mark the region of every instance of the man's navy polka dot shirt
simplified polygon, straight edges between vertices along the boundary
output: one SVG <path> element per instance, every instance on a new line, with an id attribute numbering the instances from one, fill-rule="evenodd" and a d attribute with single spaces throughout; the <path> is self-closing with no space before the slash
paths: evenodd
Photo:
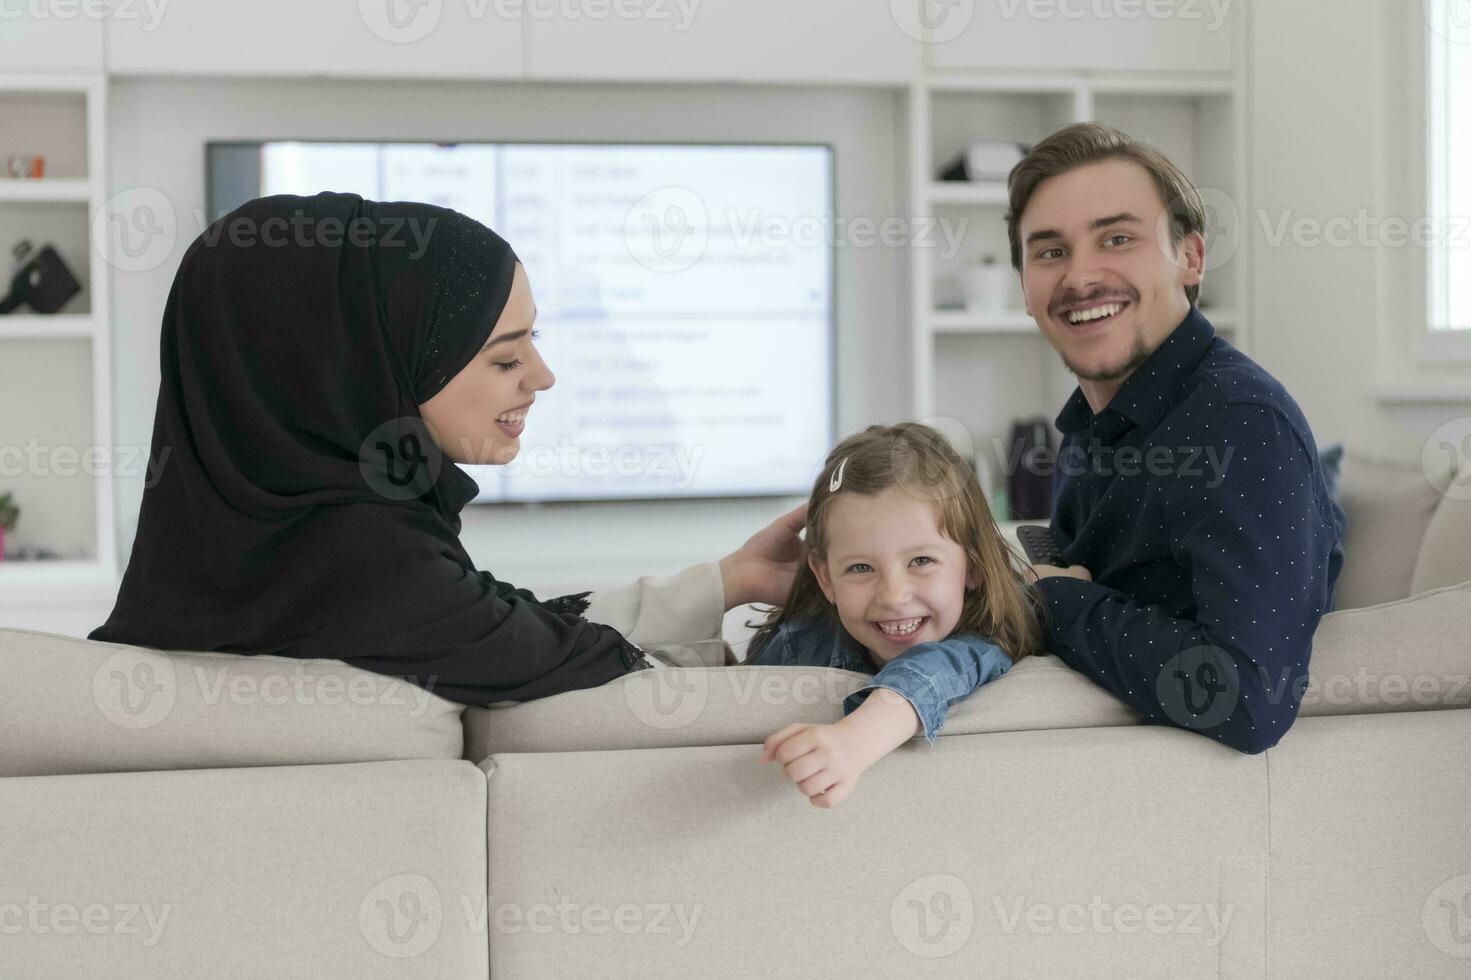
<path id="1" fill-rule="evenodd" d="M 1078 388 L 1055 420 L 1063 435 L 1053 479 L 1052 529 L 1065 563 L 1087 566 L 1094 581 L 1055 576 L 1042 579 L 1049 651 L 1141 712 L 1147 721 L 1194 730 L 1243 752 L 1259 752 L 1276 744 L 1294 721 L 1306 681 L 1312 636 L 1322 615 L 1332 608 L 1334 585 L 1342 564 L 1346 516 L 1328 492 L 1311 431 L 1298 405 L 1276 379 L 1218 335 L 1201 312 L 1194 309 L 1125 381 L 1108 405 L 1095 415 Z"/>

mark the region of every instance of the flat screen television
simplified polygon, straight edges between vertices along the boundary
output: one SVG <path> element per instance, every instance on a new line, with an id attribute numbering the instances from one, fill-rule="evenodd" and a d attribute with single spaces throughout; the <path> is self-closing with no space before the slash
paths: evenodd
<path id="1" fill-rule="evenodd" d="M 806 494 L 834 436 L 833 157 L 825 145 L 360 142 L 267 140 L 207 144 L 209 216 L 215 219 L 255 196 L 343 191 L 378 200 L 416 200 L 453 208 L 488 225 L 508 240 L 526 267 L 538 309 L 539 349 L 558 379 L 529 414 L 518 459 L 507 466 L 468 466 L 485 502 L 533 502 Z"/>

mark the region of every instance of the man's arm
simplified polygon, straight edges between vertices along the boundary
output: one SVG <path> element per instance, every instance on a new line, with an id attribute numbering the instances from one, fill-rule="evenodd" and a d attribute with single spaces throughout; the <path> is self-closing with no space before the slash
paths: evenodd
<path id="1" fill-rule="evenodd" d="M 1223 452 L 1233 449 L 1220 471 L 1193 476 L 1175 473 L 1166 500 L 1171 554 L 1181 575 L 1189 575 L 1197 612 L 1192 619 L 1173 618 L 1160 607 L 1142 604 L 1121 592 L 1093 582 L 1058 576 L 1043 578 L 1038 584 L 1047 602 L 1049 650 L 1154 721 L 1197 731 L 1243 752 L 1256 753 L 1275 745 L 1294 721 L 1306 681 L 1312 636 L 1329 600 L 1329 564 L 1337 531 L 1316 496 L 1311 459 L 1285 417 L 1269 406 L 1229 405 L 1216 420 L 1212 442 Z"/>

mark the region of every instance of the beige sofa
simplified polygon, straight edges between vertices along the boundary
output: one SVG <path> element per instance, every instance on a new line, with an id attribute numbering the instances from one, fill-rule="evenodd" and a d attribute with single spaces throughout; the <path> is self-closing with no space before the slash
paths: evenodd
<path id="1" fill-rule="evenodd" d="M 830 812 L 811 807 L 773 766 L 757 765 L 758 742 L 789 720 L 834 720 L 860 676 L 832 670 L 740 667 L 639 672 L 600 688 L 513 706 L 470 709 L 339 663 L 150 651 L 13 629 L 0 637 L 0 977 L 669 977 L 706 976 L 1453 977 L 1471 970 L 1471 505 L 1411 469 L 1350 457 L 1343 478 L 1351 529 L 1337 611 L 1320 625 L 1300 720 L 1276 748 L 1248 757 L 1188 732 L 1139 724 L 1134 712 L 1051 657 L 1029 659 L 955 709 L 935 746 L 916 739 L 868 771 L 849 801 Z"/>

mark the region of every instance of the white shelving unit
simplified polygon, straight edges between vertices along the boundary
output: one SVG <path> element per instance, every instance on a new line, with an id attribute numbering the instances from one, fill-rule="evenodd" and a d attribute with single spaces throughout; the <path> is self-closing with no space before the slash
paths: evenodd
<path id="1" fill-rule="evenodd" d="M 0 179 L 0 247 L 8 251 L 19 238 L 30 238 L 36 247 L 53 243 L 83 283 L 82 291 L 56 316 L 22 312 L 0 317 L 0 447 L 41 446 L 39 467 L 23 454 L 18 476 L 13 453 L 0 477 L 0 490 L 12 490 L 21 509 L 20 524 L 6 543 L 53 550 L 66 557 L 53 560 L 0 561 L 0 607 L 14 609 L 28 604 L 96 601 L 116 589 L 117 567 L 113 497 L 112 395 L 107 262 L 105 241 L 93 239 L 90 220 L 103 209 L 106 183 L 105 132 L 107 85 L 103 73 L 0 73 L 0 155 L 36 151 L 46 155 L 47 175 L 38 179 Z"/>
<path id="2" fill-rule="evenodd" d="M 1025 310 L 1019 284 L 1013 276 L 1009 301 L 1004 311 L 981 313 L 938 305 L 942 297 L 961 294 L 959 276 L 967 266 L 988 255 L 1009 268 L 1010 256 L 1004 220 L 1007 203 L 1005 183 L 970 184 L 935 179 L 970 139 L 998 139 L 1032 145 L 1063 125 L 1086 120 L 1114 125 L 1162 150 L 1190 176 L 1210 206 L 1220 204 L 1222 225 L 1237 221 L 1234 237 L 1222 240 L 1230 258 L 1215 262 L 1225 251 L 1209 252 L 1200 305 L 1224 339 L 1247 351 L 1250 339 L 1248 265 L 1243 220 L 1248 215 L 1244 53 L 1237 44 L 1237 64 L 1232 72 L 1021 72 L 924 70 L 908 90 L 909 177 L 914 216 L 964 226 L 959 253 L 948 257 L 938 248 L 910 249 L 913 411 L 916 418 L 948 417 L 960 421 L 970 433 L 978 454 L 989 449 L 996 474 L 1003 474 L 1002 444 L 1014 419 L 1041 416 L 1052 420 L 1077 383 Z"/>

